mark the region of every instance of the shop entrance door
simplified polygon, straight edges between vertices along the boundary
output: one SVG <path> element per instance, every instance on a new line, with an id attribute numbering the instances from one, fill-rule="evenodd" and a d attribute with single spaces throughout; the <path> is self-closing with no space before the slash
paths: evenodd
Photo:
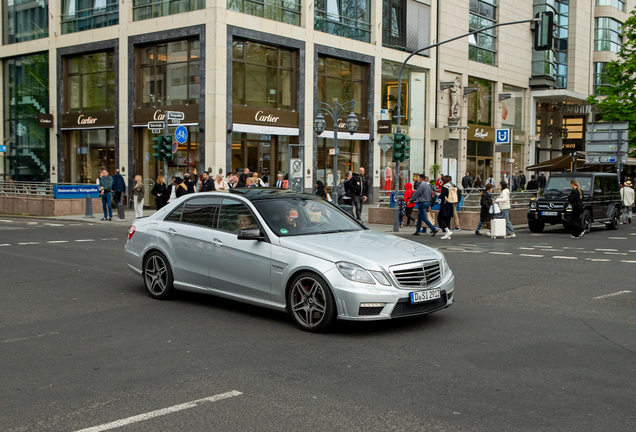
<path id="1" fill-rule="evenodd" d="M 484 183 L 492 174 L 492 158 L 480 157 L 476 157 L 476 163 L 477 167 L 476 170 L 476 174 L 479 175 Z"/>

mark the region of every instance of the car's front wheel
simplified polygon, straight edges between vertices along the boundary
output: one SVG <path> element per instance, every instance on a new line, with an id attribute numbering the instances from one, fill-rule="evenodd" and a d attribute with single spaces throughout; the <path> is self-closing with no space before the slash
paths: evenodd
<path id="1" fill-rule="evenodd" d="M 581 227 L 586 231 L 584 232 L 588 233 L 591 231 L 591 227 L 592 219 L 591 214 L 589 210 L 585 210 L 582 212 L 581 219 Z"/>
<path id="2" fill-rule="evenodd" d="M 606 224 L 607 229 L 612 230 L 616 230 L 619 228 L 620 220 L 620 213 L 618 208 L 615 208 L 611 218 L 610 222 Z"/>
<path id="3" fill-rule="evenodd" d="M 334 298 L 326 282 L 319 276 L 310 272 L 303 272 L 295 277 L 288 292 L 287 305 L 292 318 L 301 329 L 311 332 L 319 332 L 324 331 L 330 327 L 335 320 L 337 313 Z"/>
<path id="4" fill-rule="evenodd" d="M 174 289 L 173 284 L 173 278 L 170 266 L 166 257 L 162 254 L 158 252 L 152 252 L 145 258 L 143 269 L 143 275 L 145 286 L 150 296 L 153 298 L 162 300 L 168 298 L 172 293 Z"/>

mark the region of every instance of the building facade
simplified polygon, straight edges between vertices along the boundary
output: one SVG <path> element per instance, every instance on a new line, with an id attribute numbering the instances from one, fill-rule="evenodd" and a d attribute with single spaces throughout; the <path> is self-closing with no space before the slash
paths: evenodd
<path id="1" fill-rule="evenodd" d="M 591 0 L 570 5 L 566 0 L 499 3 L 495 0 L 456 0 L 445 2 L 418 0 L 283 2 L 240 0 L 133 1 L 120 3 L 111 0 L 40 2 L 2 0 L 2 122 L 0 128 L 7 151 L 0 154 L 0 176 L 13 180 L 94 183 L 100 167 L 119 169 L 131 184 L 135 175 L 142 175 L 148 192 L 159 175 L 180 176 L 195 169 L 222 175 L 243 167 L 267 176 L 286 175 L 295 190 L 312 190 L 317 179 L 331 188 L 335 170 L 341 180 L 346 172 L 365 168 L 374 198 L 397 185 L 392 153 L 379 148 L 378 120 L 388 120 L 396 129 L 399 67 L 410 51 L 496 23 L 528 19 L 546 9 L 557 15 L 557 38 L 553 51 L 533 54 L 530 24 L 504 27 L 415 55 L 402 73 L 401 126 L 412 138 L 411 158 L 400 165 L 399 188 L 415 174 L 431 172 L 434 163 L 456 178 L 464 172 L 497 177 L 505 170 L 509 154 L 494 152 L 494 129 L 504 127 L 513 129 L 515 170 L 550 157 L 579 142 L 593 113 L 583 100 L 604 84 L 603 67 L 621 47 L 621 26 L 636 0 Z M 166 111 L 182 111 L 188 135 L 186 142 L 175 146 L 174 158 L 166 167 L 152 156 L 153 134 L 147 123 L 164 119 Z M 327 119 L 328 129 L 319 136 L 312 129 L 318 103 L 353 100 L 360 126 L 353 135 L 344 129 L 344 119 Z M 337 164 L 334 168 L 334 133 L 338 134 Z M 441 89 L 442 81 L 454 83 L 454 87 Z M 540 141 L 528 141 L 537 134 Z"/>

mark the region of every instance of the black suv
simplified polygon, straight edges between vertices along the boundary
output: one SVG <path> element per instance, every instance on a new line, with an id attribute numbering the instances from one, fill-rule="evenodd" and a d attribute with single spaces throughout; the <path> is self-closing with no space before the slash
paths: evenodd
<path id="1" fill-rule="evenodd" d="M 592 223 L 605 223 L 607 228 L 613 230 L 618 229 L 621 206 L 621 200 L 618 179 L 616 174 L 608 173 L 561 173 L 551 175 L 542 197 L 532 201 L 528 208 L 528 227 L 533 232 L 542 232 L 546 223 L 553 225 L 562 224 L 566 229 L 570 230 L 571 212 L 571 207 L 568 202 L 568 197 L 571 192 L 570 180 L 577 180 L 583 192 L 583 201 L 584 209 L 581 215 L 580 223 L 585 228 L 586 232 L 590 231 Z"/>

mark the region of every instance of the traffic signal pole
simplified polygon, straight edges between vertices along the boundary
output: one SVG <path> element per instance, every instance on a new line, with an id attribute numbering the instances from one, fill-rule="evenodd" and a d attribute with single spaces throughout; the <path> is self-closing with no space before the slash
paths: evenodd
<path id="1" fill-rule="evenodd" d="M 163 137 L 168 136 L 169 131 L 168 128 L 168 116 L 169 112 L 168 111 L 164 111 L 164 118 L 163 122 L 164 124 L 163 133 Z M 168 182 L 168 163 L 167 158 L 164 158 L 164 181 Z M 161 146 L 165 145 L 164 144 L 163 140 L 161 140 Z"/>
<path id="2" fill-rule="evenodd" d="M 396 134 L 401 134 L 401 103 L 402 99 L 401 95 L 402 85 L 402 74 L 407 62 L 415 55 L 423 51 L 440 46 L 444 44 L 489 30 L 494 28 L 525 23 L 535 22 L 540 24 L 542 21 L 542 16 L 531 19 L 497 24 L 483 29 L 477 30 L 440 42 L 420 48 L 409 54 L 402 64 L 399 71 L 398 83 L 397 122 Z M 396 162 L 395 201 L 393 229 L 394 233 L 399 231 L 399 205 L 398 201 L 399 193 L 399 162 Z"/>

